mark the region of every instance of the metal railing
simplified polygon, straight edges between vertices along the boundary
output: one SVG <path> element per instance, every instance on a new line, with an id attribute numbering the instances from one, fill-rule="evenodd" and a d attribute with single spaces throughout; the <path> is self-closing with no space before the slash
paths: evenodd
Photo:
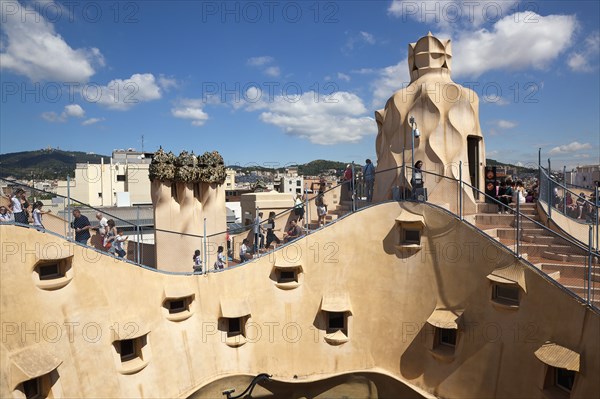
<path id="1" fill-rule="evenodd" d="M 530 265 L 532 269 L 583 302 L 598 309 L 600 300 L 600 285 L 599 252 L 593 241 L 593 224 L 585 225 L 589 229 L 588 242 L 584 243 L 564 233 L 551 230 L 538 220 L 532 205 L 523 205 L 519 202 L 507 205 L 503 203 L 462 179 L 462 165 L 459 165 L 459 179 L 453 178 L 429 171 L 423 170 L 425 188 L 431 188 L 445 179 L 447 187 L 456 187 L 456 207 L 444 208 L 447 212 L 489 236 L 492 241 Z M 412 174 L 411 166 L 406 166 L 377 171 L 377 175 L 392 174 L 391 179 L 397 183 L 385 197 L 373 202 L 367 202 L 364 193 L 366 182 L 361 179 L 340 183 L 318 194 L 309 194 L 305 190 L 301 236 L 310 234 L 367 207 L 380 203 L 392 201 L 418 201 L 408 185 L 407 172 Z M 223 244 L 223 237 L 227 234 L 236 239 L 228 250 L 229 267 L 237 267 L 246 264 L 238 256 L 242 237 L 249 239 L 249 246 L 254 247 L 254 222 L 233 231 L 224 231 L 211 234 L 197 235 L 158 229 L 151 230 L 162 233 L 196 238 L 204 260 L 202 274 L 223 271 L 207 264 L 208 254 Z M 119 221 L 118 225 L 140 236 L 138 243 L 143 241 L 144 227 L 114 216 L 100 209 L 79 203 L 69 198 L 52 194 L 53 201 L 64 207 L 61 215 L 68 216 L 74 207 L 79 207 L 83 212 L 91 214 L 91 222 L 96 212 L 102 212 L 105 216 Z M 467 214 L 464 195 L 470 189 L 475 195 L 489 203 L 479 202 L 479 206 L 487 208 L 487 213 Z M 43 219 L 45 229 L 72 241 L 73 235 L 67 218 L 63 217 L 51 227 L 46 225 L 47 219 Z M 286 240 L 279 230 L 275 234 L 282 245 L 271 248 L 258 248 L 249 261 L 269 255 L 275 250 L 293 243 L 297 238 Z M 297 220 L 296 205 L 275 214 L 276 226 L 286 226 L 293 220 Z M 321 224 L 317 223 L 317 207 L 321 198 L 329 198 L 330 205 L 326 218 Z M 266 231 L 270 222 L 266 214 L 261 222 L 262 231 Z M 132 261 L 139 265 L 143 263 L 138 249 Z M 192 274 L 192 264 L 190 256 L 190 272 L 167 272 L 171 274 Z M 51 194 L 28 187 L 29 193 Z M 545 189 L 540 183 L 540 200 Z M 491 226 L 485 218 L 496 221 Z M 17 183 L 2 179 L 11 184 Z M 257 208 L 255 216 L 261 210 Z M 432 206 L 441 207 L 430 202 Z"/>
<path id="2" fill-rule="evenodd" d="M 130 261 L 136 264 L 142 265 L 144 261 L 142 246 L 144 245 L 144 226 L 148 231 L 148 226 L 141 223 L 140 212 L 139 208 L 129 211 L 136 213 L 129 220 L 109 212 L 105 209 L 96 208 L 72 198 L 69 195 L 65 196 L 39 189 L 8 179 L 0 178 L 2 182 L 12 189 L 13 194 L 19 187 L 23 189 L 26 195 L 28 220 L 27 224 L 15 223 L 19 225 L 53 233 L 70 241 L 75 241 L 75 231 L 73 227 L 73 211 L 77 209 L 88 219 L 92 228 L 88 241 L 86 245 L 102 252 L 108 252 L 101 236 L 98 232 L 99 222 L 96 217 L 96 213 L 100 213 L 108 220 L 113 220 L 118 231 L 123 231 L 124 235 L 130 240 L 125 257 Z M 42 211 L 51 211 L 42 215 L 42 227 L 33 226 L 33 204 L 37 201 L 43 201 Z"/>
<path id="3" fill-rule="evenodd" d="M 548 216 L 560 229 L 575 237 L 582 243 L 587 245 L 589 231 L 591 226 L 593 236 L 592 239 L 592 246 L 597 252 L 600 243 L 599 234 L 599 218 L 600 214 L 599 210 L 600 200 L 598 196 L 598 186 L 593 191 L 588 189 L 583 191 L 575 192 L 570 189 L 564 184 L 552 178 L 548 170 L 540 166 L 539 199 L 545 212 Z M 556 218 L 556 214 L 561 215 Z"/>

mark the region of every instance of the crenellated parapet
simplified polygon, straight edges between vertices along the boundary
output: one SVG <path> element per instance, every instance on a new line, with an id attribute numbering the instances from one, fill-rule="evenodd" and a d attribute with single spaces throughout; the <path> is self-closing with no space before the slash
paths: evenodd
<path id="1" fill-rule="evenodd" d="M 226 215 L 224 182 L 226 175 L 224 160 L 217 151 L 207 152 L 198 156 L 193 152 L 183 151 L 177 156 L 160 148 L 153 156 L 149 169 L 149 177 L 151 181 L 152 199 L 154 208 L 156 263 L 159 269 L 174 271 L 191 271 L 190 260 L 195 249 L 201 249 L 208 265 L 213 265 L 218 246 L 226 245 L 225 235 L 226 227 Z M 211 239 L 202 239 L 206 231 Z"/>
<path id="2" fill-rule="evenodd" d="M 154 155 L 149 170 L 149 177 L 151 181 L 160 181 L 165 182 L 169 181 L 185 183 L 196 183 L 223 184 L 226 176 L 226 172 L 223 158 L 217 151 L 207 152 L 201 155 L 197 156 L 192 152 L 183 151 L 177 157 L 171 152 L 166 153 L 161 147 Z"/>

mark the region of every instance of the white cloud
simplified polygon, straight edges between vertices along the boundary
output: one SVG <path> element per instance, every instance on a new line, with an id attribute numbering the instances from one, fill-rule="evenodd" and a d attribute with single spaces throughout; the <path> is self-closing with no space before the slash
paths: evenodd
<path id="1" fill-rule="evenodd" d="M 388 14 L 401 19 L 404 23 L 409 19 L 426 24 L 433 24 L 444 29 L 458 29 L 467 26 L 471 26 L 478 27 L 487 23 L 493 23 L 506 16 L 519 10 L 519 0 L 505 0 L 501 1 L 493 0 L 481 0 L 477 1 L 465 0 L 423 0 L 419 1 L 409 0 L 394 0 L 388 8 Z M 524 7 L 520 9 L 528 9 Z"/>
<path id="2" fill-rule="evenodd" d="M 179 83 L 175 78 L 171 77 L 166 77 L 165 75 L 161 74 L 160 73 L 158 80 L 158 84 L 163 90 L 167 91 L 172 88 L 177 88 L 179 85 Z"/>
<path id="3" fill-rule="evenodd" d="M 343 53 L 347 53 L 355 49 L 355 45 L 374 45 L 376 42 L 374 35 L 368 32 L 360 31 L 358 34 L 354 34 L 348 37 L 348 38 L 342 49 Z"/>
<path id="4" fill-rule="evenodd" d="M 501 120 L 496 120 L 494 123 L 496 126 L 502 129 L 511 129 L 517 126 L 517 125 L 515 122 L 507 120 L 505 120 L 499 119 Z"/>
<path id="5" fill-rule="evenodd" d="M 147 74 L 135 74 L 126 80 L 118 79 L 112 80 L 105 86 L 100 86 L 98 93 L 88 89 L 88 93 L 81 93 L 88 102 L 96 102 L 99 104 L 115 110 L 127 110 L 139 103 L 159 99 L 162 97 L 162 93 L 153 74 L 145 73 Z"/>
<path id="6" fill-rule="evenodd" d="M 264 122 L 281 128 L 286 134 L 306 139 L 315 144 L 330 145 L 341 143 L 356 143 L 366 136 L 375 135 L 377 130 L 373 119 L 364 115 L 368 112 L 361 99 L 354 94 L 347 92 L 336 92 L 330 95 L 325 95 L 310 91 L 294 97 L 275 96 L 274 98 L 268 98 L 257 88 L 253 87 L 247 91 L 245 97 L 247 101 L 245 108 L 248 111 L 261 111 L 259 118 Z"/>
<path id="7" fill-rule="evenodd" d="M 259 68 L 262 72 L 268 76 L 273 77 L 279 77 L 281 73 L 279 66 L 272 64 L 276 61 L 273 57 L 269 56 L 260 56 L 256 57 L 252 57 L 247 60 L 247 64 L 253 67 Z"/>
<path id="8" fill-rule="evenodd" d="M 267 67 L 264 71 L 265 74 L 272 77 L 279 77 L 280 75 L 280 68 L 277 66 L 269 66 L 271 67 Z"/>
<path id="9" fill-rule="evenodd" d="M 85 111 L 80 105 L 76 104 L 70 104 L 65 106 L 63 111 L 60 115 L 53 111 L 41 113 L 41 117 L 49 122 L 56 123 L 62 123 L 67 121 L 70 117 L 85 118 Z"/>
<path id="10" fill-rule="evenodd" d="M 3 1 L 0 7 L 0 14 L 3 37 L 0 47 L 0 68 L 8 70 L 27 77 L 32 81 L 49 80 L 55 80 L 73 82 L 87 82 L 95 72 L 94 65 L 104 66 L 104 59 L 100 51 L 96 48 L 86 48 L 74 49 L 54 30 L 54 26 L 35 10 L 24 6 L 16 1 Z"/>
<path id="11" fill-rule="evenodd" d="M 484 103 L 497 105 L 500 106 L 508 105 L 509 103 L 510 102 L 503 97 L 496 95 L 496 93 L 487 95 L 486 96 L 485 92 L 481 98 L 482 99 Z"/>
<path id="12" fill-rule="evenodd" d="M 92 125 L 100 122 L 105 120 L 105 118 L 89 118 L 81 123 L 81 125 L 86 126 Z"/>
<path id="13" fill-rule="evenodd" d="M 85 112 L 81 106 L 77 104 L 72 104 L 65 106 L 65 108 L 64 113 L 69 117 L 76 117 L 81 118 L 85 117 Z"/>
<path id="14" fill-rule="evenodd" d="M 463 31 L 458 33 L 457 38 L 453 43 L 453 74 L 457 76 L 464 76 L 477 77 L 483 73 L 492 70 L 516 70 L 529 68 L 540 69 L 547 69 L 551 61 L 555 59 L 570 46 L 577 23 L 575 16 L 559 15 L 540 16 L 534 13 L 517 13 L 506 17 L 495 23 L 492 30 L 481 29 L 476 31 Z M 536 23 L 526 22 L 533 17 Z"/>
<path id="15" fill-rule="evenodd" d="M 200 126 L 204 125 L 209 118 L 208 114 L 204 112 L 202 108 L 203 104 L 202 99 L 182 99 L 177 106 L 171 109 L 172 115 L 177 118 L 191 120 L 192 125 L 196 126 Z"/>
<path id="16" fill-rule="evenodd" d="M 581 46 L 578 46 L 577 50 L 571 54 L 567 63 L 572 70 L 578 72 L 590 72 L 595 70 L 598 66 L 598 56 L 600 52 L 600 32 L 596 31 L 589 35 L 583 42 Z"/>
<path id="17" fill-rule="evenodd" d="M 386 101 L 392 96 L 394 92 L 406 86 L 410 83 L 410 79 L 408 69 L 408 64 L 407 57 L 397 64 L 380 69 L 377 73 L 377 78 L 371 83 L 373 98 L 373 106 L 381 108 L 384 106 Z"/>
<path id="18" fill-rule="evenodd" d="M 369 44 L 375 44 L 375 38 L 372 34 L 367 32 L 361 31 L 360 34 L 361 39 L 365 42 Z"/>
<path id="19" fill-rule="evenodd" d="M 550 155 L 556 155 L 560 154 L 571 153 L 579 151 L 591 149 L 592 148 L 591 144 L 587 143 L 583 144 L 575 141 L 568 144 L 559 146 L 552 148 L 549 152 Z"/>
<path id="20" fill-rule="evenodd" d="M 66 122 L 66 118 L 62 115 L 57 114 L 56 112 L 50 111 L 48 112 L 43 112 L 41 115 L 42 118 L 49 122 L 54 123 L 59 123 Z"/>
<path id="21" fill-rule="evenodd" d="M 337 78 L 344 81 L 349 82 L 351 79 L 352 78 L 348 75 L 340 72 L 337 73 Z M 327 80 L 329 80 L 328 78 Z"/>
<path id="22" fill-rule="evenodd" d="M 274 60 L 274 58 L 270 56 L 259 56 L 257 57 L 252 57 L 247 60 L 247 64 L 251 66 L 259 67 L 262 66 L 272 63 Z"/>

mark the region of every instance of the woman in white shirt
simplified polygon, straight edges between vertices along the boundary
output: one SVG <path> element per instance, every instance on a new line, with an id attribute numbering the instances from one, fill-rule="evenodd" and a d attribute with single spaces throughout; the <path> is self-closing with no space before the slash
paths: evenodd
<path id="1" fill-rule="evenodd" d="M 513 191 L 512 198 L 512 202 L 516 204 L 518 200 L 519 204 L 524 204 L 526 201 L 525 194 L 525 190 L 522 181 L 517 181 L 515 186 L 516 186 L 514 190 Z"/>
<path id="2" fill-rule="evenodd" d="M 44 227 L 42 221 L 42 215 L 45 214 L 52 212 L 50 210 L 46 211 L 42 211 L 43 203 L 40 201 L 36 201 L 33 205 L 33 225 L 38 228 L 43 229 L 44 229 Z"/>
<path id="3" fill-rule="evenodd" d="M 24 200 L 25 192 L 23 189 L 19 188 L 15 192 L 11 199 L 12 209 L 14 215 L 15 223 L 28 224 L 28 217 L 26 213 L 23 208 L 23 204 Z"/>

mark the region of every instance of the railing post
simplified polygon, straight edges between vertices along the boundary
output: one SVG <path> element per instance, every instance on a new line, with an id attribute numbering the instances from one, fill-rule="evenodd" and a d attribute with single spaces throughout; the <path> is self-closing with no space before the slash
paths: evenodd
<path id="1" fill-rule="evenodd" d="M 516 240 L 516 253 L 518 258 L 521 258 L 520 251 L 520 208 L 519 193 L 517 190 L 516 213 L 516 224 L 515 222 L 516 228 L 515 234 Z"/>
<path id="2" fill-rule="evenodd" d="M 67 211 L 68 229 L 68 234 L 66 238 L 71 239 L 72 230 L 71 229 L 71 225 L 72 221 L 70 208 L 71 208 L 70 186 L 70 175 L 67 175 L 67 206 L 66 213 Z"/>
<path id="3" fill-rule="evenodd" d="M 353 160 L 351 164 L 352 170 L 352 175 L 351 173 L 352 178 L 351 183 L 351 187 L 352 205 L 352 212 L 356 212 L 356 201 L 355 182 L 355 164 Z"/>
<path id="4" fill-rule="evenodd" d="M 551 175 L 551 163 L 549 158 L 548 160 L 548 171 L 547 175 L 548 195 L 548 220 L 550 220 L 552 216 L 552 209 L 554 205 L 554 200 L 552 184 Z"/>
<path id="5" fill-rule="evenodd" d="M 600 194 L 600 190 L 599 189 L 600 187 L 596 186 L 596 202 L 593 207 L 594 213 L 594 219 L 596 219 L 596 251 L 600 251 L 600 247 L 598 247 L 598 228 L 600 227 L 600 223 L 597 222 L 600 218 L 600 216 L 598 210 L 598 206 L 600 203 L 600 199 L 597 194 Z"/>
<path id="6" fill-rule="evenodd" d="M 541 166 L 541 148 L 538 148 L 538 184 L 540 187 L 541 188 L 542 167 Z"/>
<path id="7" fill-rule="evenodd" d="M 204 270 L 204 274 L 208 274 L 208 267 L 207 248 L 207 241 L 206 243 L 207 237 L 207 231 L 206 233 L 207 227 L 207 219 L 205 216 L 204 220 L 203 239 L 203 246 Z"/>
<path id="8" fill-rule="evenodd" d="M 592 225 L 590 225 L 589 228 L 589 234 L 588 241 L 589 239 L 588 248 L 588 265 L 587 288 L 588 304 L 590 304 L 591 306 L 592 300 L 591 296 L 592 290 L 591 292 L 592 282 L 592 265 L 593 259 L 592 252 L 592 248 L 593 232 Z"/>
<path id="9" fill-rule="evenodd" d="M 310 216 L 309 211 L 308 189 L 308 185 L 306 182 L 305 184 L 304 190 L 305 204 L 305 217 L 306 235 L 310 234 L 309 223 Z"/>
<path id="10" fill-rule="evenodd" d="M 567 216 L 567 196 L 566 175 L 566 166 L 564 166 L 563 169 L 563 181 L 564 185 L 563 190 L 563 212 L 562 212 L 564 216 Z"/>
<path id="11" fill-rule="evenodd" d="M 136 261 L 139 265 L 140 261 L 140 242 L 141 238 L 140 231 L 140 208 L 138 204 L 137 209 L 137 216 L 136 214 L 137 221 L 136 225 L 137 235 L 137 244 L 136 249 L 137 247 L 136 257 Z"/>
<path id="12" fill-rule="evenodd" d="M 462 170 L 462 161 L 459 161 L 459 217 L 462 222 L 463 219 L 463 191 Z"/>

